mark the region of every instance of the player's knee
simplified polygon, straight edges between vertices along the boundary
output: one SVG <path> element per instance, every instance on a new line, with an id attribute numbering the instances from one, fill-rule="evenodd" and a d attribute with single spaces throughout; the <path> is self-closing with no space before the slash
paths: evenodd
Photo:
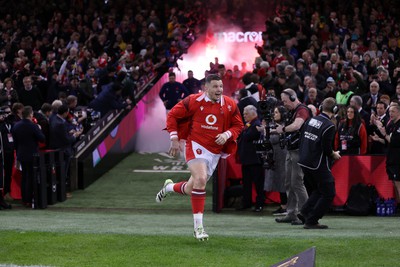
<path id="1" fill-rule="evenodd" d="M 199 178 L 198 176 L 196 180 L 195 178 L 194 184 L 195 186 L 193 187 L 200 188 L 204 188 L 206 185 L 207 180 L 207 176 L 199 176 Z"/>

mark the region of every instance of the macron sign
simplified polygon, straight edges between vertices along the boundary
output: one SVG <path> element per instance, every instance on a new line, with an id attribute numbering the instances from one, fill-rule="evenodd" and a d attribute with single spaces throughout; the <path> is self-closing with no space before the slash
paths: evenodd
<path id="1" fill-rule="evenodd" d="M 214 33 L 214 35 L 215 39 L 219 40 L 223 40 L 226 42 L 232 43 L 236 42 L 240 43 L 247 42 L 262 42 L 262 32 L 217 32 L 219 33 Z"/>

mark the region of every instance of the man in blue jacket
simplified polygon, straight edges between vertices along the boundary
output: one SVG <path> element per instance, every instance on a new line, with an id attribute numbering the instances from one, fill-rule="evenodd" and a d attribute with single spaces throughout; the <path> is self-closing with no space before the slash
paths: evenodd
<path id="1" fill-rule="evenodd" d="M 189 93 L 183 84 L 176 82 L 176 74 L 170 71 L 169 76 L 169 81 L 164 84 L 163 85 L 161 89 L 160 88 L 159 96 L 163 102 L 165 107 L 167 111 L 171 110 L 177 103 L 189 95 Z"/>

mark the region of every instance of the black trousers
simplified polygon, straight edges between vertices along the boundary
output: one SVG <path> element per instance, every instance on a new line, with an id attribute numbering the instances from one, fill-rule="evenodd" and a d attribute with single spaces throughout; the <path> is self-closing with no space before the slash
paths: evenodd
<path id="1" fill-rule="evenodd" d="M 251 207 L 252 203 L 252 185 L 254 181 L 257 196 L 256 197 L 256 207 L 263 207 L 265 202 L 264 183 L 265 178 L 263 165 L 259 164 L 253 164 L 251 165 L 242 165 L 242 171 L 243 193 L 243 207 Z"/>
<path id="2" fill-rule="evenodd" d="M 312 192 L 308 199 L 301 209 L 301 212 L 306 219 L 305 223 L 310 225 L 317 224 L 319 219 L 321 219 L 329 209 L 334 198 L 336 193 L 335 188 L 334 178 L 330 170 L 325 167 L 315 170 L 311 170 L 307 168 L 301 167 L 304 173 L 304 177 L 311 186 Z"/>
<path id="3" fill-rule="evenodd" d="M 21 187 L 21 192 L 22 202 L 27 203 L 32 203 L 33 195 L 33 191 L 34 173 L 33 162 L 31 161 L 23 162 L 21 161 L 22 172 Z"/>

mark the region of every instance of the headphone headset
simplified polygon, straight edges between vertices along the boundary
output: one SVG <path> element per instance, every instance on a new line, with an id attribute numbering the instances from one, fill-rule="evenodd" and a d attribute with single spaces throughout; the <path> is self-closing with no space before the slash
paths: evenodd
<path id="1" fill-rule="evenodd" d="M 331 112 L 334 114 L 336 114 L 338 111 L 338 106 L 336 105 L 334 105 L 330 111 Z M 323 111 L 323 103 L 324 103 L 323 101 L 319 107 L 320 112 L 322 113 Z"/>
<path id="2" fill-rule="evenodd" d="M 291 93 L 288 92 L 284 90 L 281 92 L 285 94 L 288 96 L 289 96 L 290 101 L 293 102 L 296 100 L 296 96 L 291 94 Z"/>

